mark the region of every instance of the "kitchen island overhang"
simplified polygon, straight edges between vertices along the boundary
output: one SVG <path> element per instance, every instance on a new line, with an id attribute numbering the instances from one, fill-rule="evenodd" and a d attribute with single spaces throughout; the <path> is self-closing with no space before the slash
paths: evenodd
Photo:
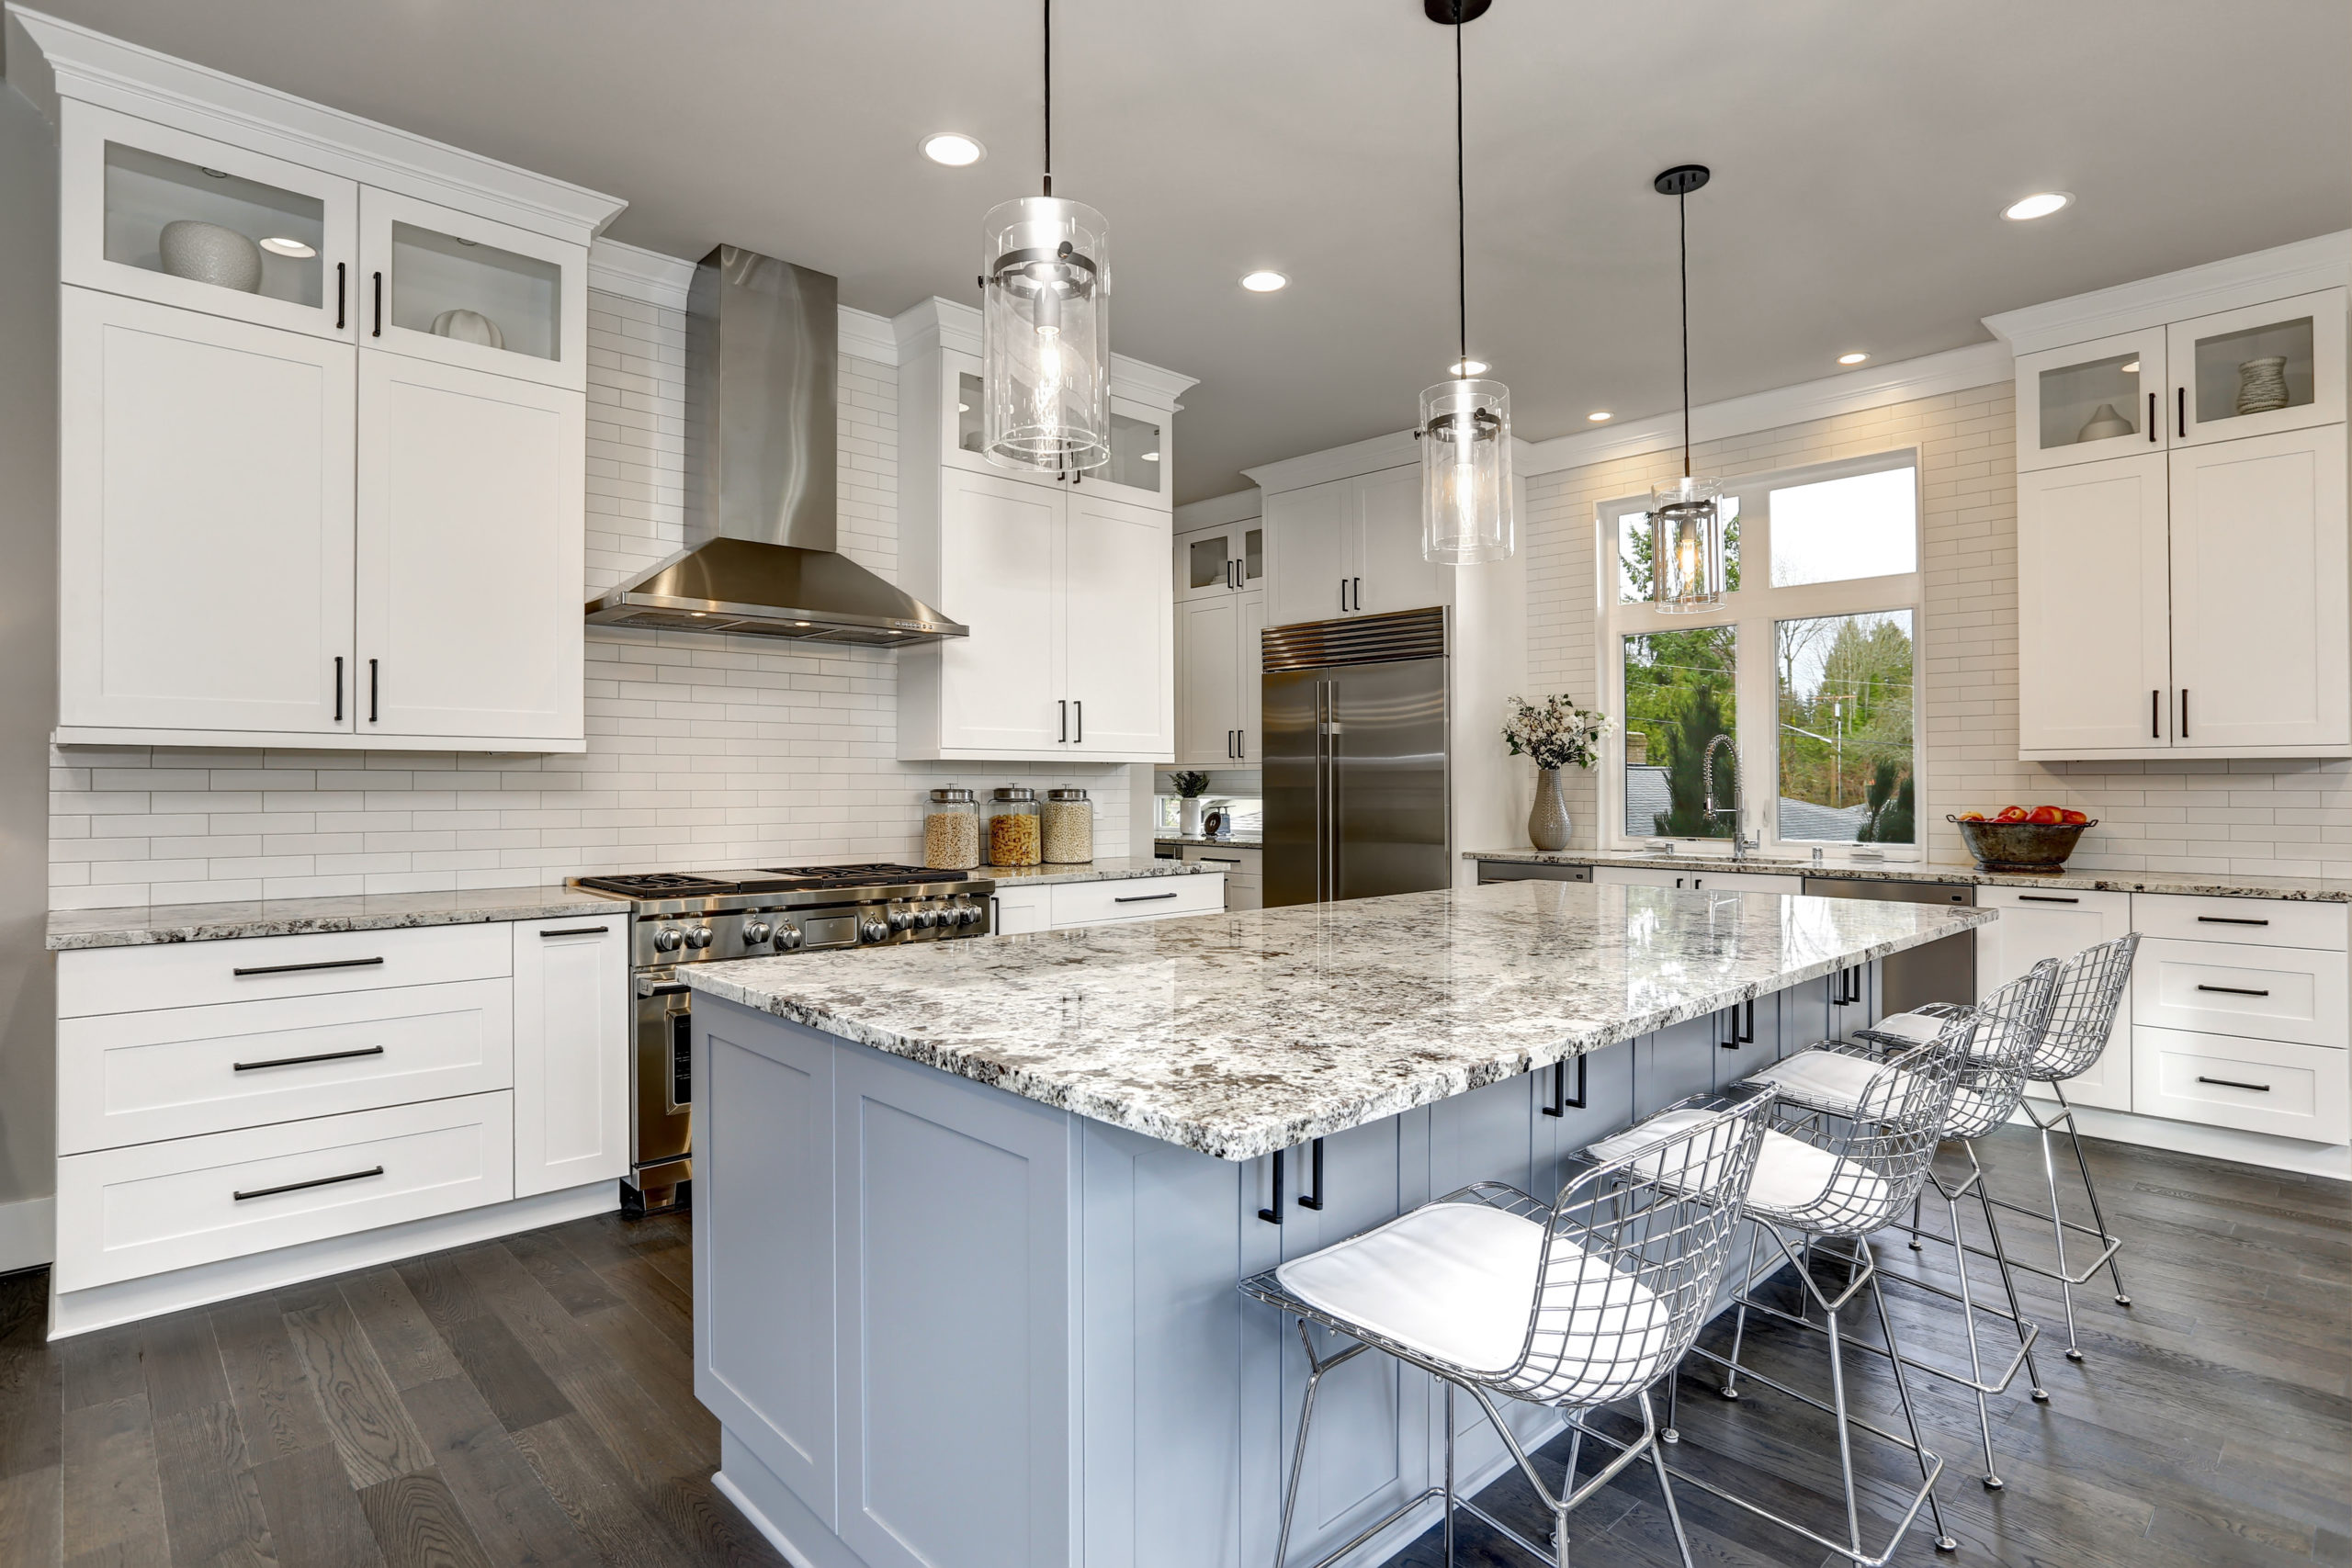
<path id="1" fill-rule="evenodd" d="M 722 1420 L 722 1483 L 794 1560 L 819 1564 L 1261 1563 L 1270 1556 L 1304 1356 L 1289 1325 L 1235 1292 L 1239 1279 L 1339 1240 L 1473 1179 L 1503 1179 L 1549 1198 L 1566 1156 L 1652 1110 L 1875 1019 L 1875 960 L 1991 920 L 1995 910 L 1581 885 L 1521 883 L 893 952 L 701 966 L 693 1067 L 700 1111 L 695 1306 L 696 1393 Z M 1327 1379 L 1293 1551 L 1312 1562 L 1427 1483 L 1438 1439 L 1427 1380 L 1378 1357 Z M 1464 1480 L 1475 1485 L 1508 1461 L 1485 1430 L 1463 1433 Z M 1420 1528 L 1409 1518 L 1351 1554 L 1376 1562 Z M 1543 1440 L 1557 1418 L 1532 1405 L 1512 1412 L 1524 1439 Z M 1278 1179 L 1270 1154 L 1309 1142 L 1319 1151 Z"/>

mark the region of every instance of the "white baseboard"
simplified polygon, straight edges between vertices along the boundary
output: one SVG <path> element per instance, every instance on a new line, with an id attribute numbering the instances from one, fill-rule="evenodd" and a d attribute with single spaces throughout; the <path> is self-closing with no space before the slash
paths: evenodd
<path id="1" fill-rule="evenodd" d="M 54 1197 L 40 1197 L 0 1205 L 0 1274 L 51 1264 L 54 1259 Z"/>
<path id="2" fill-rule="evenodd" d="M 390 1262 L 618 1209 L 618 1183 L 608 1179 L 582 1186 L 123 1281 L 60 1295 L 51 1291 L 48 1337 L 53 1340 L 127 1322 Z"/>
<path id="3" fill-rule="evenodd" d="M 2340 1179 L 2352 1179 L 2352 1148 L 2163 1118 L 2147 1117 L 2093 1107 L 2075 1106 L 2075 1122 L 2084 1135 L 2251 1166 Z M 2037 1099 L 2034 1103 L 2046 1113 L 2055 1110 L 2054 1102 Z M 2030 1125 L 2022 1110 L 2011 1117 L 2013 1125 Z"/>

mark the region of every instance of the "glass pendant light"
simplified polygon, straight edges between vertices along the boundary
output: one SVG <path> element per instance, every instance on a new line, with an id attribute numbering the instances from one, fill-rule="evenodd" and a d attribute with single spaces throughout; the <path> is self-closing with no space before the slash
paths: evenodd
<path id="1" fill-rule="evenodd" d="M 1463 122 L 1462 27 L 1488 8 L 1486 0 L 1425 0 L 1425 14 L 1453 30 L 1456 72 L 1458 326 L 1460 342 L 1456 378 L 1427 389 L 1420 394 L 1419 436 L 1422 476 L 1423 557 L 1433 563 L 1468 565 L 1507 558 L 1514 550 L 1514 535 L 1509 390 L 1500 381 L 1471 378 L 1466 325 L 1466 190 Z"/>
<path id="2" fill-rule="evenodd" d="M 1044 194 L 1009 201 L 993 208 L 984 221 L 983 298 L 983 451 L 989 461 L 1004 468 L 1075 474 L 1102 466 L 1110 456 L 1107 226 L 1102 215 L 1088 205 L 1054 197 L 1051 169 L 1051 2 L 1045 0 Z"/>
<path id="3" fill-rule="evenodd" d="M 1724 491 L 1719 481 L 1691 476 L 1688 292 L 1687 195 L 1707 184 L 1711 172 L 1704 165 L 1686 164 L 1668 169 L 1654 178 L 1654 188 L 1677 199 L 1680 261 L 1682 404 L 1684 431 L 1682 478 L 1652 492 L 1649 513 L 1652 530 L 1653 602 L 1659 610 L 1673 613 L 1702 612 L 1721 605 L 1725 592 L 1725 553 L 1720 502 Z"/>

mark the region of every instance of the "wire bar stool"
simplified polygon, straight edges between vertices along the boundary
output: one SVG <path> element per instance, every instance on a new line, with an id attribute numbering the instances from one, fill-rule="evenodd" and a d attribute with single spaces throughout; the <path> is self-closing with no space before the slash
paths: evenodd
<path id="1" fill-rule="evenodd" d="M 1944 1527 L 1934 1489 L 1944 1462 L 1922 1442 L 1901 1349 L 1867 1237 L 1901 1216 L 1917 1195 L 1940 1137 L 1976 1023 L 1972 1011 L 1941 1021 L 1937 1035 L 1882 1062 L 1844 1055 L 1862 1082 L 1839 1111 L 1792 1101 L 1788 1089 L 1777 1085 L 1779 1127 L 1767 1133 L 1748 1196 L 1749 1246 L 1735 1299 L 1737 1314 L 1728 1357 L 1694 1344 L 1690 1355 L 1724 1369 L 1721 1395 L 1736 1401 L 1741 1375 L 1834 1417 L 1843 1492 L 1845 1540 L 1839 1540 L 1675 1466 L 1668 1473 L 1866 1568 L 1888 1562 L 1924 1505 L 1930 1513 L 1938 1551 L 1955 1551 L 1958 1544 Z M 1922 1478 L 1884 1544 L 1874 1551 L 1863 1545 L 1852 1439 L 1860 1431 L 1915 1455 Z M 1750 1313 L 1826 1336 L 1831 1397 L 1826 1402 L 1748 1367 L 1740 1359 Z M 1852 1412 L 1847 1386 L 1845 1355 L 1849 1347 L 1876 1350 L 1841 1325 L 1841 1317 L 1866 1292 L 1878 1320 L 1906 1430 L 1898 1434 Z M 1824 1314 L 1790 1314 L 1758 1298 L 1756 1289 L 1785 1261 L 1808 1302 Z M 1815 1252 L 1845 1266 L 1842 1283 L 1826 1284 L 1813 1268 Z M 1781 1258 L 1757 1269 L 1758 1235 L 1770 1238 Z M 1615 1149 L 1618 1138 L 1593 1146 L 1596 1154 Z M 1668 1427 L 1673 1424 L 1674 1390 L 1668 1385 Z M 1759 1075 L 1746 1081 L 1761 1089 L 1770 1081 Z"/>
<path id="2" fill-rule="evenodd" d="M 1325 1374 L 1370 1348 L 1434 1375 L 1445 1385 L 1444 1477 L 1318 1562 L 1325 1568 L 1432 1498 L 1442 1498 L 1446 1563 L 1454 1562 L 1456 1509 L 1471 1513 L 1540 1562 L 1567 1568 L 1567 1516 L 1645 1452 L 1653 1461 L 1683 1564 L 1693 1561 L 1661 1453 L 1648 1391 L 1690 1348 L 1723 1283 L 1773 1099 L 1769 1091 L 1739 1090 L 1680 1102 L 1678 1120 L 1611 1160 L 1584 1160 L 1550 1206 L 1505 1184 L 1480 1181 L 1349 1239 L 1240 1282 L 1240 1291 L 1295 1318 L 1309 1366 L 1276 1549 L 1275 1568 L 1284 1566 L 1319 1383 Z M 1548 1550 L 1455 1493 L 1455 1391 L 1475 1400 L 1555 1520 Z M 1565 1481 L 1555 1493 L 1498 1408 L 1497 1397 L 1562 1408 L 1574 1434 Z M 1587 1482 L 1576 1483 L 1577 1458 L 1589 1413 L 1630 1399 L 1636 1403 L 1643 1429 Z M 1329 1356 L 1316 1354 L 1309 1322 L 1355 1342 Z"/>

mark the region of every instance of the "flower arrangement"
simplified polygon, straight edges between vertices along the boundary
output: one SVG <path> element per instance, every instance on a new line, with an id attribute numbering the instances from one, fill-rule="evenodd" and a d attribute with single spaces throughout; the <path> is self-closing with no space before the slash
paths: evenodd
<path id="1" fill-rule="evenodd" d="M 1210 776 L 1206 772 L 1192 771 L 1173 772 L 1169 780 L 1181 798 L 1188 800 L 1195 799 L 1205 793 L 1210 784 Z"/>
<path id="2" fill-rule="evenodd" d="M 1600 739 L 1611 730 L 1613 720 L 1597 710 L 1580 708 L 1566 694 L 1552 694 L 1537 705 L 1515 695 L 1507 700 L 1508 721 L 1501 731 L 1512 755 L 1531 757 L 1542 770 L 1555 770 L 1571 764 L 1589 769 L 1598 761 Z"/>

